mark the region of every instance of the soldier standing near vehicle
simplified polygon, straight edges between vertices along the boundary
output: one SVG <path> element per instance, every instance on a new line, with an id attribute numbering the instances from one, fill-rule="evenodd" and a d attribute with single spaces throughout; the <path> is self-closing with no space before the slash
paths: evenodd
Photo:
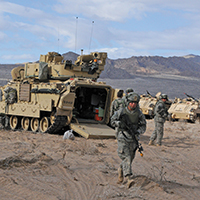
<path id="1" fill-rule="evenodd" d="M 122 99 L 124 91 L 123 90 L 119 90 L 117 94 L 117 99 L 113 100 L 112 105 L 111 103 L 110 117 L 113 117 L 111 116 L 115 113 L 114 112 L 118 110 L 122 107 L 123 99 Z"/>
<path id="2" fill-rule="evenodd" d="M 162 145 L 162 141 L 164 132 L 164 124 L 168 115 L 167 109 L 165 103 L 168 99 L 168 96 L 165 94 L 161 94 L 160 99 L 156 104 L 154 110 L 154 117 L 155 129 L 152 134 L 150 138 L 149 145 L 154 145 L 154 141 L 156 140 L 156 146 L 160 146 Z"/>
<path id="3" fill-rule="evenodd" d="M 130 188 L 133 182 L 133 179 L 131 178 L 132 172 L 132 167 L 131 167 L 133 159 L 134 159 L 136 150 L 137 150 L 138 146 L 139 135 L 144 133 L 146 130 L 146 121 L 145 117 L 139 108 L 138 104 L 140 99 L 139 95 L 135 93 L 131 94 L 133 95 L 128 96 L 127 100 L 127 104 L 129 104 L 124 108 L 122 108 L 116 112 L 114 114 L 111 119 L 111 124 L 112 126 L 117 128 L 116 139 L 117 137 L 118 145 L 118 151 L 117 149 L 118 155 L 122 161 L 118 170 L 118 182 L 116 183 L 122 183 L 124 179 L 125 176 L 127 180 L 127 187 Z"/>

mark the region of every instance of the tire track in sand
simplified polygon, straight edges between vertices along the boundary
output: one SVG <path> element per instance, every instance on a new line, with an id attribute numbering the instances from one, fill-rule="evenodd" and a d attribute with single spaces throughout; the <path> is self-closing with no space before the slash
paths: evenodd
<path id="1" fill-rule="evenodd" d="M 106 181 L 98 170 L 94 169 L 90 169 L 91 173 L 88 174 L 88 166 L 81 166 L 75 167 L 71 169 L 66 169 L 61 165 L 59 165 L 55 167 L 51 165 L 51 169 L 54 175 L 64 183 L 62 187 L 65 191 L 65 198 L 68 199 L 80 199 L 84 200 L 93 199 L 97 199 L 98 196 L 103 193 L 104 187 L 101 187 L 105 185 Z"/>

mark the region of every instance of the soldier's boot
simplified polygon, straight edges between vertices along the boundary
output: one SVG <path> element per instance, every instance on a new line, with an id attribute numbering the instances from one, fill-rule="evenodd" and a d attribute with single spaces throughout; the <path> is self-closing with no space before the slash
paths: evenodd
<path id="1" fill-rule="evenodd" d="M 131 177 L 132 176 L 128 176 L 127 179 L 127 186 L 128 190 L 132 185 L 134 185 L 135 182 L 134 181 Z"/>
<path id="2" fill-rule="evenodd" d="M 123 171 L 121 167 L 119 167 L 118 170 L 118 179 L 117 184 L 118 184 L 122 183 L 124 179 L 123 175 Z"/>
<path id="3" fill-rule="evenodd" d="M 148 144 L 149 146 L 154 145 L 154 143 L 151 139 Z"/>
<path id="4" fill-rule="evenodd" d="M 156 146 L 158 147 L 162 145 L 157 143 Z"/>

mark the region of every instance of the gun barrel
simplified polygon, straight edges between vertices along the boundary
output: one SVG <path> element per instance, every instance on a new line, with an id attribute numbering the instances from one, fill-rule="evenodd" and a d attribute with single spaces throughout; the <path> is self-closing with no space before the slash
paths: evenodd
<path id="1" fill-rule="evenodd" d="M 186 94 L 188 93 L 183 93 L 188 97 L 193 99 L 198 102 L 199 102 L 198 99 L 194 98 L 193 96 Z"/>
<path id="2" fill-rule="evenodd" d="M 146 90 L 147 94 L 151 96 L 153 96 L 148 92 L 150 91 Z"/>

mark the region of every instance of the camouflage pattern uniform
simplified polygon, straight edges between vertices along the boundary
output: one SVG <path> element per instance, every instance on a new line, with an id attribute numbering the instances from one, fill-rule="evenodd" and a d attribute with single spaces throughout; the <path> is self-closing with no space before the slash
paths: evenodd
<path id="1" fill-rule="evenodd" d="M 127 99 L 129 95 L 130 97 L 130 94 L 133 94 L 134 90 L 131 88 L 127 88 L 126 91 L 126 95 L 122 97 L 122 102 L 123 100 L 122 105 L 124 107 L 126 107 L 128 104 Z"/>
<path id="2" fill-rule="evenodd" d="M 161 100 L 159 100 L 156 104 L 154 110 L 154 116 L 155 114 L 154 118 L 155 128 L 150 138 L 150 143 L 155 142 L 153 141 L 157 140 L 156 142 L 157 146 L 160 146 L 162 144 L 163 132 L 164 128 L 164 124 L 166 120 L 166 118 L 168 114 L 167 109 L 164 102 Z"/>
<path id="3" fill-rule="evenodd" d="M 122 161 L 120 165 L 120 167 L 122 170 L 124 177 L 132 175 L 132 171 L 131 166 L 133 160 L 135 156 L 135 153 L 137 149 L 137 145 L 138 141 L 136 141 L 136 139 L 138 140 L 139 139 L 139 135 L 144 133 L 146 130 L 146 121 L 145 117 L 139 108 L 138 104 L 137 106 L 134 110 L 130 111 L 127 107 L 123 108 L 122 108 L 116 112 L 114 114 L 111 119 L 111 124 L 113 127 L 117 127 L 117 130 L 116 137 L 118 141 L 118 151 L 117 149 L 118 155 Z M 127 128 L 122 123 L 121 116 L 122 114 L 126 114 L 133 125 L 136 127 L 134 131 L 136 136 L 134 138 L 131 134 Z"/>
<path id="4" fill-rule="evenodd" d="M 111 105 L 110 116 L 111 118 L 112 116 L 115 112 L 121 108 L 122 108 L 123 100 L 122 98 L 118 98 L 114 100 Z"/>

